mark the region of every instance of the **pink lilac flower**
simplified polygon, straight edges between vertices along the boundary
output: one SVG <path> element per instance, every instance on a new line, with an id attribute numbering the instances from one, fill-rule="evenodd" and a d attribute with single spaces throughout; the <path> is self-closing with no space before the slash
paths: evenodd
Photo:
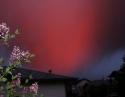
<path id="1" fill-rule="evenodd" d="M 12 85 L 13 87 L 18 86 L 20 86 L 21 82 L 21 73 L 18 73 L 16 76 L 16 80 L 14 80 L 12 81 Z"/>
<path id="2" fill-rule="evenodd" d="M 38 85 L 39 84 L 35 83 L 33 84 L 29 87 L 30 91 L 31 92 L 37 94 L 38 90 Z"/>
<path id="3" fill-rule="evenodd" d="M 30 55 L 29 51 L 23 51 L 21 52 L 23 59 L 23 61 L 27 61 L 29 59 Z"/>
<path id="4" fill-rule="evenodd" d="M 21 83 L 21 73 L 19 73 L 17 74 L 16 85 L 20 85 Z"/>
<path id="5" fill-rule="evenodd" d="M 21 78 L 21 73 L 17 73 L 18 74 L 14 76 L 17 78 Z"/>
<path id="6" fill-rule="evenodd" d="M 0 97 L 4 97 L 4 95 L 0 95 Z"/>
<path id="7" fill-rule="evenodd" d="M 10 57 L 10 62 L 12 63 L 16 61 L 20 61 L 23 62 L 21 61 L 26 62 L 29 60 L 30 56 L 30 55 L 29 51 L 21 51 L 19 47 L 15 46 L 14 47 Z"/>
<path id="8" fill-rule="evenodd" d="M 0 39 L 4 39 L 8 34 L 9 30 L 9 27 L 7 27 L 6 23 L 2 23 L 1 25 L 0 23 Z"/>
<path id="9" fill-rule="evenodd" d="M 20 78 L 16 78 L 18 79 L 12 81 L 12 86 L 15 87 L 20 85 L 21 83 L 21 82 Z"/>
<path id="10" fill-rule="evenodd" d="M 4 97 L 3 93 L 2 95 L 3 91 L 3 87 L 1 85 L 0 90 L 0 97 Z"/>
<path id="11" fill-rule="evenodd" d="M 23 93 L 28 93 L 29 91 L 29 87 L 23 87 Z"/>
<path id="12" fill-rule="evenodd" d="M 16 85 L 20 85 L 21 83 L 21 82 L 20 78 L 17 78 L 16 83 Z"/>
<path id="13" fill-rule="evenodd" d="M 18 62 L 21 58 L 22 57 L 20 48 L 16 46 L 15 45 L 11 54 L 10 59 L 11 62 L 16 61 L 18 60 Z"/>

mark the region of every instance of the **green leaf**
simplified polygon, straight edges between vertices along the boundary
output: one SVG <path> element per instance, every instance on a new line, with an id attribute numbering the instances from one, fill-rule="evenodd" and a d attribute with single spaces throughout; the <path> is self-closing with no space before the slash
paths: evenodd
<path id="1" fill-rule="evenodd" d="M 29 81 L 29 79 L 27 79 L 26 78 L 25 83 L 28 83 Z"/>
<path id="2" fill-rule="evenodd" d="M 42 95 L 40 95 L 40 97 L 45 97 Z"/>
<path id="3" fill-rule="evenodd" d="M 4 67 L 0 66 L 0 70 L 3 70 L 3 68 Z"/>
<path id="4" fill-rule="evenodd" d="M 3 76 L 2 80 L 3 82 L 7 81 L 7 78 L 4 78 Z"/>
<path id="5" fill-rule="evenodd" d="M 6 72 L 7 74 L 10 70 L 9 66 L 7 69 L 6 67 Z"/>
<path id="6" fill-rule="evenodd" d="M 31 76 L 30 74 L 29 79 L 32 79 L 32 75 Z"/>
<path id="7" fill-rule="evenodd" d="M 4 42 L 8 42 L 8 38 L 10 38 L 8 36 L 10 35 L 5 35 Z"/>

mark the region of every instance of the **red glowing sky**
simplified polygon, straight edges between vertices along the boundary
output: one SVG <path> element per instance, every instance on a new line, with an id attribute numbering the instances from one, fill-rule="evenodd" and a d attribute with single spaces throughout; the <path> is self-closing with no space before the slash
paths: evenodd
<path id="1" fill-rule="evenodd" d="M 12 0 L 14 1 L 8 0 L 3 0 L 5 1 L 0 1 L 2 5 L 1 6 L 1 13 L 0 11 L 2 21 L 7 21 L 9 25 L 15 28 L 18 27 L 21 29 L 21 34 L 18 40 L 17 39 L 17 44 L 21 44 L 22 47 L 29 49 L 36 55 L 35 59 L 33 61 L 32 67 L 33 67 L 40 70 L 47 71 L 50 69 L 52 69 L 54 73 L 67 74 L 71 74 L 76 71 L 80 68 L 86 68 L 88 63 L 97 56 L 100 52 L 100 51 L 97 46 L 97 37 L 102 34 L 102 30 L 103 30 L 108 26 L 103 27 L 106 23 L 106 22 L 103 18 L 107 19 L 107 20 L 111 18 L 112 14 L 104 15 L 105 11 L 108 8 L 105 6 L 106 2 L 107 1 L 103 0 L 101 2 L 97 0 L 17 0 Z M 102 7 L 98 4 L 102 4 L 102 5 L 104 9 L 101 10 L 97 8 Z M 99 14 L 102 10 L 104 12 L 104 13 L 103 13 L 99 15 Z M 111 11 L 107 11 L 108 14 Z M 101 30 L 100 29 L 99 27 L 102 27 Z M 98 30 L 98 36 L 97 34 L 96 30 L 97 32 Z"/>

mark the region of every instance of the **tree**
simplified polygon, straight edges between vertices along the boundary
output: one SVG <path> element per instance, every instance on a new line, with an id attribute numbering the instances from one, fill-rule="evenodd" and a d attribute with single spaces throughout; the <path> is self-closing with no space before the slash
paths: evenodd
<path id="1" fill-rule="evenodd" d="M 116 91 L 115 91 L 118 95 L 120 97 L 125 97 L 125 92 L 124 94 L 125 86 L 125 55 L 123 58 L 123 62 L 121 67 L 118 71 L 114 71 L 110 74 L 110 78 L 114 80 L 111 81 L 114 82 L 115 80 L 116 84 L 114 84 L 114 86 L 116 89 Z"/>

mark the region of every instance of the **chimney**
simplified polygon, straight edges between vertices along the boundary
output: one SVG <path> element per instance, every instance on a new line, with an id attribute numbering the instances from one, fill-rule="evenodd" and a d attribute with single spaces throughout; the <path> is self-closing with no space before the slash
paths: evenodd
<path id="1" fill-rule="evenodd" d="M 47 71 L 51 74 L 52 74 L 52 70 L 50 69 Z"/>

